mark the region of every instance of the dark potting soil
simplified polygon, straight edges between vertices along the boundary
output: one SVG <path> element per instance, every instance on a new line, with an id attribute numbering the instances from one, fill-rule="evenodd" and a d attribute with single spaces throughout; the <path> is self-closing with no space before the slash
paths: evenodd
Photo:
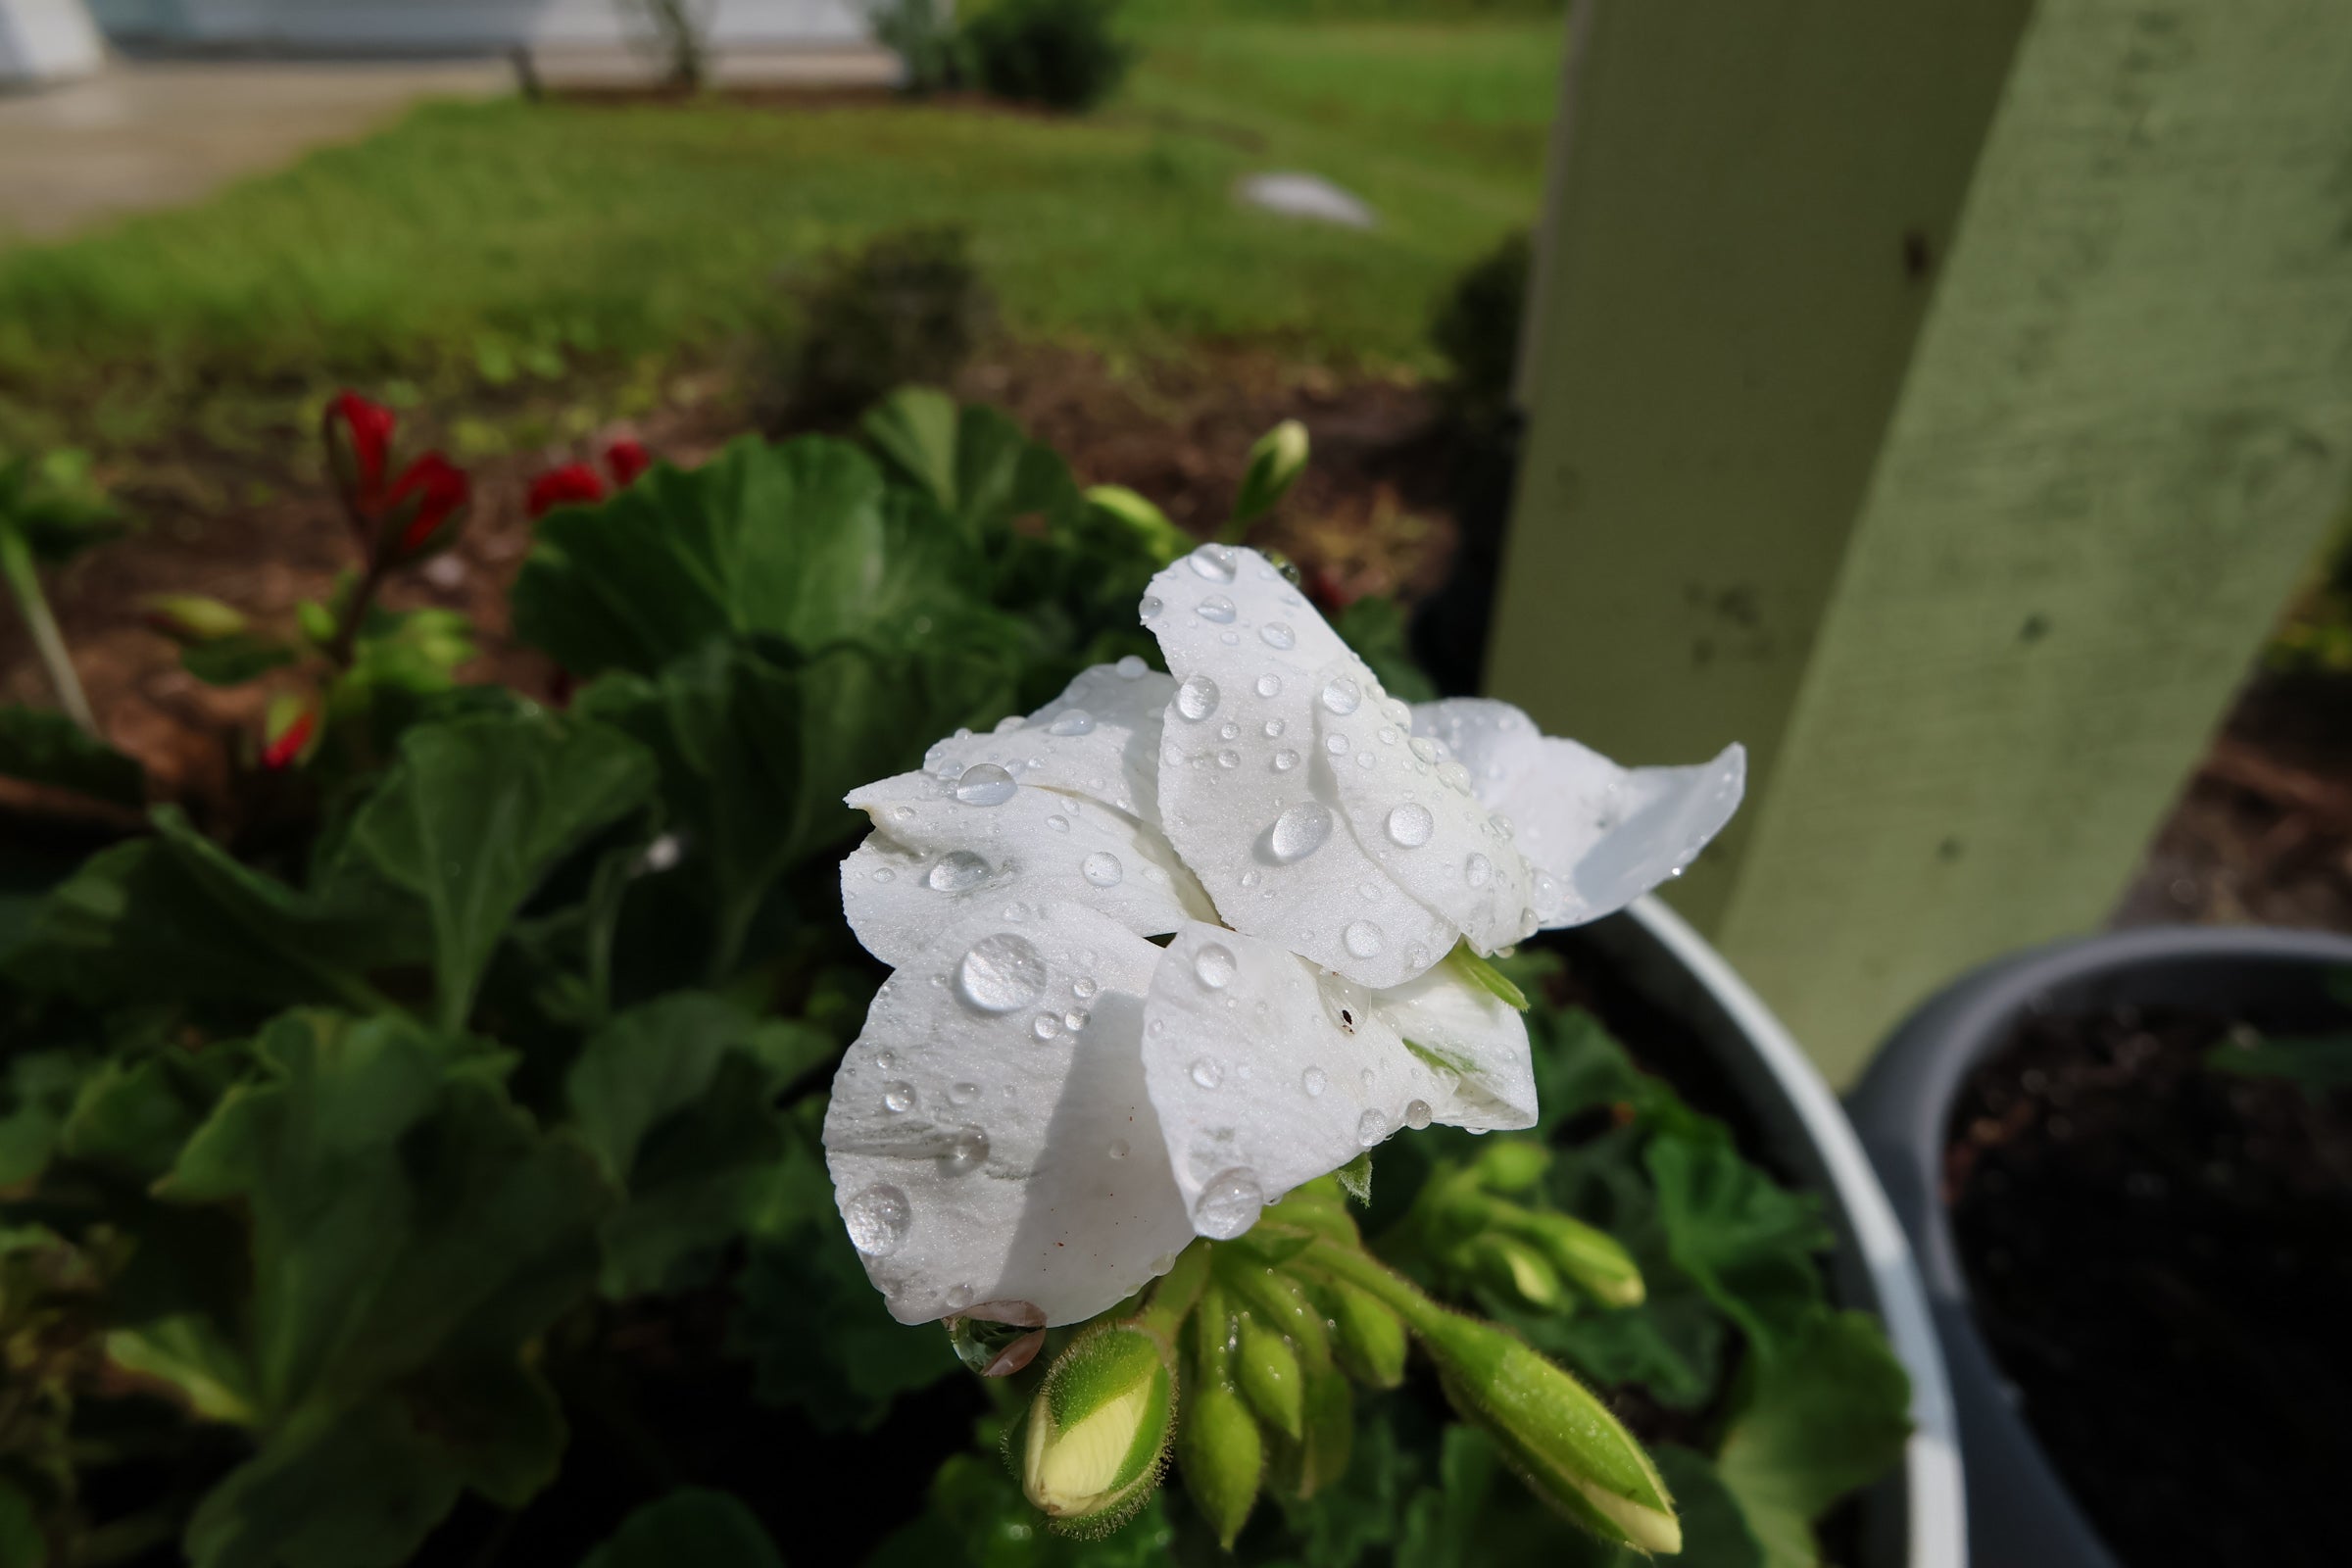
<path id="1" fill-rule="evenodd" d="M 2033 1017 L 1966 1084 L 1948 1133 L 1943 1193 L 1974 1297 L 1976 1320 L 2048 1457 L 2103 1539 L 2128 1568 L 2340 1565 L 2352 1562 L 2352 1515 L 2338 1491 L 2352 1456 L 2352 1099 L 2309 1099 L 2284 1081 L 2245 1079 L 2205 1065 L 2211 1048 L 2253 1038 L 2243 1022 L 2200 1010 L 2151 1009 Z"/>

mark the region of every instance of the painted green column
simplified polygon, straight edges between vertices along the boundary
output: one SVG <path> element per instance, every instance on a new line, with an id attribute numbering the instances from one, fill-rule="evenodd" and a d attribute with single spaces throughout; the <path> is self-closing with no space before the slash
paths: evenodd
<path id="1" fill-rule="evenodd" d="M 1837 1079 L 1851 1076 L 1885 1029 L 1930 990 L 1986 956 L 2101 923 L 2344 494 L 2352 446 L 2352 7 L 2337 0 L 2043 0 L 2036 6 L 1945 0 L 1582 0 L 1524 378 L 1531 427 L 1489 672 L 1492 689 L 1628 761 L 1692 760 L 1737 736 L 1758 760 L 1743 819 L 1678 896 Z"/>

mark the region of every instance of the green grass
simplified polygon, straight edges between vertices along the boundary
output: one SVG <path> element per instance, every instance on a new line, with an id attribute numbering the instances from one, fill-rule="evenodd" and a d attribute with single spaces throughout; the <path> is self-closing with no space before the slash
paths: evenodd
<path id="1" fill-rule="evenodd" d="M 1146 59 L 1119 99 L 1084 121 L 896 105 L 784 114 L 730 107 L 607 109 L 500 102 L 427 105 L 365 143 L 322 151 L 189 209 L 144 217 L 68 243 L 0 252 L 0 407 L 105 381 L 146 390 L 392 373 L 517 358 L 546 371 L 569 360 L 663 353 L 739 328 L 770 294 L 777 273 L 875 231 L 916 220 L 964 222 L 1014 329 L 1147 353 L 1208 337 L 1269 342 L 1315 360 L 1422 365 L 1429 304 L 1456 270 L 1535 211 L 1558 63 L 1556 20 L 1459 23 L 1148 24 Z M 1383 214 L 1379 230 L 1359 235 L 1235 209 L 1228 192 L 1242 173 L 1272 168 L 1316 170 L 1362 193 Z"/>

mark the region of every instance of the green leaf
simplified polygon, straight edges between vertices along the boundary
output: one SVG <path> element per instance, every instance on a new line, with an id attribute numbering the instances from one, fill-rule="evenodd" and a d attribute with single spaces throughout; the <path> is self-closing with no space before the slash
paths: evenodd
<path id="1" fill-rule="evenodd" d="M 546 518 L 511 597 L 516 632 L 579 676 L 620 667 L 648 676 L 717 640 L 756 633 L 782 638 L 806 653 L 861 633 L 905 644 L 928 639 L 936 615 L 967 604 L 986 571 L 958 527 L 923 495 L 887 489 L 871 458 L 845 443 L 810 436 L 777 447 L 748 437 L 692 472 L 662 466 L 599 508 L 562 511 Z"/>
<path id="2" fill-rule="evenodd" d="M 934 1478 L 924 1514 L 887 1539 L 866 1561 L 866 1568 L 1167 1568 L 1174 1539 L 1162 1495 L 1154 1495 L 1134 1517 L 1108 1535 L 1091 1539 L 1053 1532 L 1026 1498 L 1004 1463 L 993 1454 L 959 1453 L 948 1458 Z"/>
<path id="3" fill-rule="evenodd" d="M 60 710 L 20 707 L 0 707 L 0 776 L 67 789 L 98 800 L 137 808 L 145 800 L 145 777 L 140 764 L 85 731 Z"/>
<path id="4" fill-rule="evenodd" d="M 216 686 L 232 686 L 246 683 L 270 670 L 293 663 L 298 656 L 295 649 L 284 643 L 246 632 L 192 644 L 181 651 L 181 664 L 194 678 Z"/>
<path id="5" fill-rule="evenodd" d="M 225 1042 L 191 1051 L 172 1044 L 133 1056 L 118 1056 L 104 1062 L 82 1087 L 62 1129 L 61 1153 L 77 1164 L 98 1169 L 143 1188 L 167 1174 L 189 1140 L 233 1085 L 252 1072 L 254 1057 L 242 1042 Z"/>
<path id="6" fill-rule="evenodd" d="M 40 1050 L 19 1052 L 0 1061 L 0 1192 L 36 1176 L 48 1162 L 91 1063 L 84 1053 L 73 1050 Z"/>
<path id="7" fill-rule="evenodd" d="M 533 717 L 485 716 L 414 728 L 402 739 L 397 765 L 351 822 L 344 854 L 362 858 L 388 882 L 421 899 L 430 920 L 441 1024 L 450 1030 L 463 1026 L 483 971 L 517 911 L 556 863 L 599 830 L 648 801 L 656 770 L 645 750 L 611 728 Z"/>
<path id="8" fill-rule="evenodd" d="M 783 1561 L 760 1521 L 744 1503 L 728 1494 L 691 1487 L 678 1489 L 662 1498 L 635 1510 L 612 1537 L 582 1560 L 581 1568 L 783 1568 Z"/>
<path id="9" fill-rule="evenodd" d="M 1814 1197 L 1788 1192 L 1739 1155 L 1726 1130 L 1702 1118 L 1689 1117 L 1690 1131 L 1662 1131 L 1650 1140 L 1643 1158 L 1656 1186 L 1659 1210 L 1672 1261 L 1745 1331 L 1756 1353 L 1767 1359 L 1777 1356 L 1821 1306 L 1825 1291 L 1813 1256 L 1833 1243 Z"/>
<path id="10" fill-rule="evenodd" d="M 1725 1437 L 1717 1461 L 1722 1481 L 1738 1500 L 1770 1568 L 1817 1568 L 1821 1560 L 1810 1524 L 1844 1494 L 1889 1471 L 1900 1459 L 1909 1431 L 1910 1382 L 1876 1321 L 1859 1312 L 1816 1312 L 1782 1355 L 1755 1365 L 1752 1383 Z"/>
<path id="11" fill-rule="evenodd" d="M 104 1000 L 128 996 L 233 1001 L 258 1005 L 339 1000 L 371 1008 L 385 1005 L 364 978 L 373 969 L 420 956 L 423 946 L 402 907 L 366 889 L 337 888 L 313 896 L 248 868 L 195 830 L 175 807 L 159 807 L 151 813 L 156 835 L 101 852 L 50 895 L 35 925 L 33 940 L 13 963 L 20 977 L 44 986 L 65 986 Z"/>
<path id="12" fill-rule="evenodd" d="M 251 1303 L 230 1333 L 241 1342 L 262 1447 L 205 1497 L 185 1541 L 196 1568 L 372 1568 L 402 1562 L 465 1488 L 516 1507 L 553 1475 L 564 1435 L 559 1411 L 525 1356 L 528 1343 L 588 1291 L 596 1272 L 595 1227 L 612 1200 L 592 1154 L 575 1137 L 543 1134 L 504 1097 L 493 1058 L 391 1017 L 355 1022 L 323 1014 L 291 1014 L 271 1025 L 255 1043 L 264 1077 L 231 1090 L 182 1152 L 160 1194 L 178 1204 L 232 1204 L 250 1230 Z"/>
<path id="13" fill-rule="evenodd" d="M 1031 440 L 1007 415 L 985 405 L 956 406 L 947 395 L 927 388 L 908 386 L 883 401 L 867 414 L 861 423 L 891 477 L 915 487 L 959 523 L 968 537 L 986 544 L 1004 534 L 1016 516 L 1033 514 L 1065 520 L 1087 505 L 1058 454 Z"/>
<path id="14" fill-rule="evenodd" d="M 568 1074 L 567 1096 L 576 1125 L 628 1201 L 605 1220 L 602 1290 L 614 1299 L 695 1282 L 687 1266 L 741 1234 L 788 1144 L 789 1133 L 771 1105 L 780 1089 L 836 1054 L 831 1038 L 802 1024 L 758 1020 L 713 994 L 685 993 L 649 1004 L 618 1016 L 591 1037 Z"/>

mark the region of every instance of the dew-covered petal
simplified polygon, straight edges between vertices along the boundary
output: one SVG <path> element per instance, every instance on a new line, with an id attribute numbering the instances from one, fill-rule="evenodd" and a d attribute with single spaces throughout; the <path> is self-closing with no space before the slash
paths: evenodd
<path id="1" fill-rule="evenodd" d="M 1436 1120 L 1475 1131 L 1523 1129 L 1535 1125 L 1538 1102 L 1529 1039 L 1522 1014 L 1486 988 L 1467 980 L 1453 964 L 1442 963 L 1407 985 L 1374 995 L 1377 1013 L 1401 1036 L 1409 1051 L 1453 1083 L 1445 1101 L 1433 1102 Z"/>
<path id="2" fill-rule="evenodd" d="M 1158 830 L 1099 802 L 1030 785 L 1014 785 L 974 805 L 944 780 L 914 772 L 860 789 L 877 830 L 842 862 L 843 911 L 866 950 L 894 966 L 913 961 L 967 910 L 1001 910 L 1015 905 L 1063 901 L 1084 904 L 1140 936 L 1163 935 L 1214 911 L 1208 897 Z"/>
<path id="3" fill-rule="evenodd" d="M 1256 1218 L 1256 1210 L 1299 1184 L 1343 1166 L 1400 1128 L 1462 1114 L 1457 1074 L 1433 1067 L 1408 1050 L 1377 995 L 1270 943 L 1214 926 L 1193 923 L 1177 934 L 1155 969 L 1147 1004 L 1143 1050 L 1146 1077 L 1177 1186 L 1196 1232 L 1212 1237 L 1236 1236 Z M 1475 1051 L 1481 1062 L 1506 1054 L 1480 1034 Z M 1467 1019 L 1454 1019 L 1451 1030 L 1471 1054 Z M 1494 1125 L 1491 1107 L 1482 1107 L 1467 1125 Z M 1436 1018 L 1416 1001 L 1403 1016 Z"/>
<path id="4" fill-rule="evenodd" d="M 1331 752 L 1317 716 L 1385 703 L 1376 678 L 1255 552 L 1235 548 L 1210 559 L 1210 568 L 1231 570 L 1230 582 L 1201 577 L 1196 554 L 1154 577 L 1146 623 L 1158 635 L 1178 683 L 1160 733 L 1159 783 L 1162 830 L 1210 895 L 1226 924 L 1284 946 L 1365 986 L 1386 987 L 1408 980 L 1452 948 L 1457 928 L 1385 871 L 1386 841 L 1365 841 L 1368 824 L 1352 817 L 1334 769 L 1357 764 Z M 1209 586 L 1231 595 L 1236 616 L 1230 624 L 1177 606 Z M 1237 626 L 1249 631 L 1277 610 L 1284 616 L 1279 649 L 1254 634 L 1229 647 L 1223 635 Z"/>
<path id="5" fill-rule="evenodd" d="M 954 786 L 977 769 L 1002 768 L 1017 783 L 1078 795 L 1115 808 L 1148 822 L 1155 817 L 1158 730 L 1176 685 L 1170 678 L 1136 662 L 1094 666 L 1077 676 L 1061 695 L 1025 718 L 983 733 L 963 732 L 935 744 L 925 757 L 924 772 Z M 850 806 L 871 809 L 873 785 L 847 796 Z"/>
<path id="6" fill-rule="evenodd" d="M 1180 682 L 1192 670 L 1215 664 L 1221 682 L 1227 673 L 1242 674 L 1250 684 L 1265 673 L 1308 672 L 1349 654 L 1346 645 L 1290 580 L 1259 553 L 1245 548 L 1205 544 L 1155 574 L 1140 607 L 1141 619 L 1158 640 L 1173 677 Z"/>
<path id="7" fill-rule="evenodd" d="M 1571 739 L 1543 736 L 1527 714 L 1511 705 L 1488 699 L 1452 699 L 1414 708 L 1415 732 L 1450 749 L 1466 768 L 1478 797 L 1513 824 L 1513 840 L 1535 873 L 1533 903 L 1543 927 L 1578 925 L 1615 911 L 1688 865 L 1738 809 L 1744 788 L 1745 750 L 1734 743 L 1708 762 L 1695 765 L 1627 769 Z"/>
<path id="8" fill-rule="evenodd" d="M 1161 952 L 1095 911 L 1070 904 L 1045 906 L 1019 922 L 973 914 L 951 927 L 925 959 L 898 970 L 881 988 L 835 1079 L 823 1135 L 839 1209 L 871 1278 L 900 1322 L 918 1323 L 969 1310 L 1004 1321 L 1062 1325 L 1107 1309 L 1148 1281 L 1192 1238 L 1191 1219 L 1172 1179 L 1140 1061 L 1145 995 Z"/>

